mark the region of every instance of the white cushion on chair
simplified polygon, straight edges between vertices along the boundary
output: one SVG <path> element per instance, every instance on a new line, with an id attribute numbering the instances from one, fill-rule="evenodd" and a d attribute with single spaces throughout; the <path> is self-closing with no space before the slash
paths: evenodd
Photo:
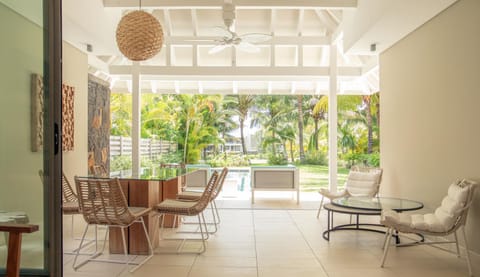
<path id="1" fill-rule="evenodd" d="M 458 218 L 464 209 L 469 197 L 470 190 L 470 186 L 465 185 L 461 182 L 455 182 L 449 187 L 447 196 L 442 201 L 441 206 L 436 209 L 434 213 L 424 214 L 404 214 L 389 210 L 382 211 L 381 223 L 385 225 L 394 227 L 399 230 L 413 230 L 435 232 L 446 232 L 453 228 Z"/>
<path id="2" fill-rule="evenodd" d="M 378 191 L 379 181 L 381 172 L 376 173 L 355 171 L 350 171 L 348 178 L 346 182 L 346 188 L 348 192 L 351 196 L 374 196 Z"/>

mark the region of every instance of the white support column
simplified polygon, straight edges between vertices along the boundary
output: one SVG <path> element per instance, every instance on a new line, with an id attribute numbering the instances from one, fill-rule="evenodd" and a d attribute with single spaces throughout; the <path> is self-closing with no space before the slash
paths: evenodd
<path id="1" fill-rule="evenodd" d="M 337 191 L 337 182 L 338 184 L 337 175 L 338 168 L 337 163 L 337 157 L 338 153 L 337 148 L 337 123 L 338 119 L 337 98 L 338 83 L 337 76 L 338 72 L 337 61 L 337 45 L 333 43 L 330 47 L 330 71 L 329 84 L 328 107 L 328 129 L 329 159 L 329 186 L 330 191 Z"/>
<path id="2" fill-rule="evenodd" d="M 141 105 L 141 99 L 140 76 L 140 66 L 139 62 L 133 62 L 132 71 L 132 128 L 131 132 L 132 142 L 132 176 L 140 176 L 140 139 Z"/>

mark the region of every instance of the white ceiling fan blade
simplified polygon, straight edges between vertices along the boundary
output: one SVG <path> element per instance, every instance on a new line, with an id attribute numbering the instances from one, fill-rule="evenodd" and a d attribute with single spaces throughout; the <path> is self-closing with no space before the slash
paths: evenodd
<path id="1" fill-rule="evenodd" d="M 225 27 L 216 26 L 212 28 L 215 33 L 220 36 L 228 38 L 232 38 L 233 36 L 232 32 L 231 32 Z"/>
<path id="2" fill-rule="evenodd" d="M 212 48 L 208 51 L 208 54 L 214 54 L 219 52 L 232 45 L 226 44 L 219 44 L 221 45 L 217 45 Z"/>
<path id="3" fill-rule="evenodd" d="M 272 39 L 272 36 L 268 34 L 256 33 L 247 33 L 249 34 L 244 34 L 240 36 L 241 39 L 246 42 L 251 43 L 260 43 L 268 41 Z"/>
<path id="4" fill-rule="evenodd" d="M 239 44 L 235 45 L 239 50 L 250 53 L 258 53 L 260 52 L 260 48 L 259 47 L 252 44 L 248 42 L 242 41 Z"/>

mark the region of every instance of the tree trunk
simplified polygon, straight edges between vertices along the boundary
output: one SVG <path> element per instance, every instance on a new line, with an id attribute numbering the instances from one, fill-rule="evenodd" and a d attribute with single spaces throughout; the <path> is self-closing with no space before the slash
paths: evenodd
<path id="1" fill-rule="evenodd" d="M 366 117 L 368 132 L 368 136 L 367 153 L 370 154 L 372 153 L 373 143 L 373 122 L 371 112 L 371 100 L 370 96 L 364 96 L 363 98 L 364 102 L 366 105 Z"/>
<path id="2" fill-rule="evenodd" d="M 241 139 L 242 151 L 244 155 L 247 155 L 246 146 L 245 147 L 244 130 L 244 119 L 242 118 L 241 117 L 239 121 L 240 125 L 240 131 Z"/>
<path id="3" fill-rule="evenodd" d="M 187 118 L 186 123 L 186 131 L 184 147 L 184 157 L 183 161 L 186 165 L 187 163 L 187 153 L 188 141 L 189 125 L 189 121 Z"/>
<path id="4" fill-rule="evenodd" d="M 298 116 L 298 132 L 299 132 L 298 136 L 299 150 L 300 162 L 303 162 L 305 159 L 305 155 L 303 145 L 303 128 L 304 130 L 303 121 L 303 95 L 299 95 L 297 96 Z M 292 159 L 293 161 L 293 157 L 292 155 Z"/>
<path id="5" fill-rule="evenodd" d="M 294 159 L 293 146 L 293 141 L 291 140 L 289 140 L 290 148 L 291 162 L 294 163 Z"/>
<path id="6" fill-rule="evenodd" d="M 317 151 L 319 150 L 318 141 L 318 131 L 319 133 L 318 126 L 319 120 L 318 118 L 314 118 L 314 142 L 315 150 Z"/>

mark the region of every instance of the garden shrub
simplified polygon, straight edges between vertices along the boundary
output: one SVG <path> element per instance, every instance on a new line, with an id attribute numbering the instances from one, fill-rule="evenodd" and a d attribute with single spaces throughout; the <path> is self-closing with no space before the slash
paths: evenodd
<path id="1" fill-rule="evenodd" d="M 229 154 L 225 155 L 224 153 L 213 156 L 210 160 L 206 161 L 208 162 L 206 163 L 213 167 L 235 166 L 249 166 L 249 161 L 247 156 L 240 154 Z"/>
<path id="2" fill-rule="evenodd" d="M 288 164 L 288 160 L 284 155 L 280 154 L 281 155 L 270 155 L 268 158 L 268 163 L 271 165 L 286 165 Z"/>
<path id="3" fill-rule="evenodd" d="M 327 158 L 325 153 L 321 151 L 309 151 L 305 153 L 305 159 L 302 163 L 302 164 L 319 165 L 327 165 Z"/>

